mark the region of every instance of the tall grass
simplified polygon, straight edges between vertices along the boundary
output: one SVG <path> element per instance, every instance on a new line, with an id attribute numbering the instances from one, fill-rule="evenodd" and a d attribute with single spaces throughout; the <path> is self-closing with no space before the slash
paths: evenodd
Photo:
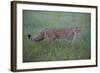
<path id="1" fill-rule="evenodd" d="M 90 50 L 91 51 L 90 43 L 91 41 L 90 42 L 91 37 L 90 39 L 91 31 L 90 33 L 91 26 L 90 26 L 91 15 L 88 13 L 69 12 L 58 12 L 42 11 L 27 10 L 23 10 L 23 62 L 34 62 L 45 61 L 49 61 L 66 60 L 76 60 L 85 59 L 89 59 L 91 58 L 91 54 Z M 44 29 L 45 28 L 58 28 L 71 27 L 73 26 L 79 26 L 81 30 L 79 35 L 78 36 L 76 40 L 75 40 L 73 45 L 70 45 L 67 40 L 62 40 L 62 39 L 54 41 L 52 44 L 49 44 L 47 40 L 44 40 L 38 43 L 34 43 L 27 38 L 28 33 L 29 34 L 32 34 L 34 36 L 38 35 L 40 31 Z"/>

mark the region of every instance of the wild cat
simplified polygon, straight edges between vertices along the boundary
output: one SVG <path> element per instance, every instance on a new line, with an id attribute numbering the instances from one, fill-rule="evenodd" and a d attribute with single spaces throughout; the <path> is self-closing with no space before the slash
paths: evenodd
<path id="1" fill-rule="evenodd" d="M 80 27 L 71 27 L 67 28 L 46 28 L 40 32 L 37 36 L 33 38 L 31 34 L 28 34 L 28 39 L 33 41 L 34 42 L 39 42 L 45 39 L 50 43 L 56 40 L 57 39 L 65 39 L 69 40 L 71 44 L 72 44 L 75 39 L 76 39 L 77 35 L 80 31 Z"/>

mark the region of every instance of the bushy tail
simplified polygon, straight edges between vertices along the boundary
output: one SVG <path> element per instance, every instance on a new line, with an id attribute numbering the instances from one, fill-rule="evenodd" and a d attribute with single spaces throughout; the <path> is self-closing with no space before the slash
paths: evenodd
<path id="1" fill-rule="evenodd" d="M 35 42 L 39 42 L 43 40 L 44 40 L 44 35 L 45 34 L 41 33 L 39 35 L 33 38 L 32 39 L 32 35 L 30 34 L 28 34 L 28 39 L 34 41 Z"/>

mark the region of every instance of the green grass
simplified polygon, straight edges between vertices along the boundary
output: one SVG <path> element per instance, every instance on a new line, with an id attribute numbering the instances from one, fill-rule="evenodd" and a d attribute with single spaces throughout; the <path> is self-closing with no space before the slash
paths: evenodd
<path id="1" fill-rule="evenodd" d="M 75 60 L 86 59 L 90 59 L 91 57 L 90 40 L 91 39 L 90 36 L 91 35 L 90 33 L 91 25 L 90 27 L 91 22 L 90 24 L 91 15 L 88 13 L 79 13 L 73 12 L 75 13 L 71 12 L 56 12 L 44 11 L 24 10 L 23 13 L 23 62 L 34 62 L 45 61 L 49 61 L 66 60 Z M 71 46 L 69 42 L 68 44 L 68 41 L 60 39 L 60 41 L 58 40 L 55 41 L 51 44 L 49 44 L 47 40 L 44 40 L 38 43 L 33 43 L 32 41 L 28 40 L 27 36 L 29 33 L 33 35 L 34 36 L 38 35 L 40 31 L 44 29 L 45 28 L 57 28 L 70 27 L 72 26 L 79 26 L 81 29 L 81 31 L 79 35 L 76 40 L 75 40 L 73 45 Z"/>

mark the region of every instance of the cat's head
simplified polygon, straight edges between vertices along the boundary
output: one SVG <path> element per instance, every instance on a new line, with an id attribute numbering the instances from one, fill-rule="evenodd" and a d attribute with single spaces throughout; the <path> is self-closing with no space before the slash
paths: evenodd
<path id="1" fill-rule="evenodd" d="M 78 33 L 81 31 L 80 26 L 79 28 L 78 26 L 74 28 L 74 31 Z"/>

